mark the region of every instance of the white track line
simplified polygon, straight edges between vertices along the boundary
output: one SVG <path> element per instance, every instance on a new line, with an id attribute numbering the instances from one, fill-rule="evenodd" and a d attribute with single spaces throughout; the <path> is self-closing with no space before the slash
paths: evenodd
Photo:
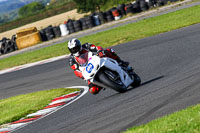
<path id="1" fill-rule="evenodd" d="M 38 65 L 42 65 L 43 64 L 48 63 L 59 60 L 66 58 L 70 57 L 68 56 L 70 55 L 64 55 L 62 56 L 56 57 L 44 60 L 36 62 L 23 65 L 14 67 L 13 68 L 9 68 L 4 70 L 0 70 L 0 75 L 3 74 L 16 71 L 31 67 Z"/>
<path id="2" fill-rule="evenodd" d="M 71 98 L 64 99 L 55 101 L 50 103 L 49 105 L 51 105 L 63 102 L 67 102 L 73 99 L 75 97 L 71 97 Z"/>

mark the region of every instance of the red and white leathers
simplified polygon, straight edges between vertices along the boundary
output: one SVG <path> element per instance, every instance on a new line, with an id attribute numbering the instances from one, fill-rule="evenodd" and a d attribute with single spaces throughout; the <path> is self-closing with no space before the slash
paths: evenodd
<path id="1" fill-rule="evenodd" d="M 86 43 L 82 45 L 82 50 L 80 52 L 79 56 L 74 56 L 71 54 L 69 61 L 70 68 L 71 67 L 74 71 L 75 75 L 80 78 L 84 79 L 84 76 L 83 78 L 82 73 L 79 68 L 78 57 L 79 59 L 80 55 L 85 53 L 89 51 L 93 52 L 97 52 L 98 53 L 100 57 L 109 57 L 116 60 L 120 60 L 120 59 L 113 50 L 109 48 L 110 49 L 102 50 L 104 49 L 100 46 L 96 46 L 93 44 Z M 89 81 L 88 80 L 89 89 L 90 93 L 94 94 L 98 94 L 99 92 L 102 88 L 97 86 Z"/>

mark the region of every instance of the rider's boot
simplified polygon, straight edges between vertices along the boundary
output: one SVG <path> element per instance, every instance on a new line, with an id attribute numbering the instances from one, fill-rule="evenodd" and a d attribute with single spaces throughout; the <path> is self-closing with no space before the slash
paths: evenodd
<path id="1" fill-rule="evenodd" d="M 129 63 L 129 62 L 124 61 L 119 58 L 117 59 L 116 59 L 120 66 L 128 67 Z"/>
<path id="2" fill-rule="evenodd" d="M 103 88 L 93 84 L 94 83 L 90 83 L 89 85 L 89 89 L 90 93 L 94 94 L 95 95 L 99 93 Z"/>
<path id="3" fill-rule="evenodd" d="M 107 49 L 104 51 L 107 56 L 111 58 L 116 60 L 119 64 L 121 66 L 127 67 L 129 64 L 130 63 L 122 60 L 121 60 L 119 56 L 115 53 L 113 49 Z"/>

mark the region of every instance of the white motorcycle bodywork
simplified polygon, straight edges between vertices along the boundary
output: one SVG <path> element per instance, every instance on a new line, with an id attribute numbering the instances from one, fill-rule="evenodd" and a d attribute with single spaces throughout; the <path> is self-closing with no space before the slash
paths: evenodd
<path id="1" fill-rule="evenodd" d="M 99 56 L 95 55 L 91 52 L 86 53 L 88 54 L 86 58 L 87 58 L 87 63 L 86 63 L 83 65 L 82 63 L 79 68 L 82 72 L 82 74 L 85 80 L 90 80 L 91 82 L 95 82 L 94 78 L 97 73 L 100 69 L 100 68 L 105 67 L 108 69 L 113 70 L 111 71 L 116 71 L 119 75 L 122 82 L 126 87 L 131 86 L 129 85 L 135 81 L 119 66 L 118 62 L 110 58 L 106 57 L 100 58 Z"/>

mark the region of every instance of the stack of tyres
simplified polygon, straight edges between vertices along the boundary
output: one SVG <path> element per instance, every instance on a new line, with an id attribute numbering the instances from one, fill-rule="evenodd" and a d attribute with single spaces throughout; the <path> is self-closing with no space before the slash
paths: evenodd
<path id="1" fill-rule="evenodd" d="M 131 4 L 129 4 L 125 6 L 125 8 L 126 14 L 133 13 L 133 5 Z"/>
<path id="2" fill-rule="evenodd" d="M 85 30 L 89 28 L 86 22 L 86 18 L 82 18 L 80 19 L 82 26 L 82 30 Z"/>
<path id="3" fill-rule="evenodd" d="M 74 24 L 73 26 L 73 20 L 69 19 L 67 22 L 67 27 L 69 31 L 70 35 L 71 34 L 75 32 Z"/>
<path id="4" fill-rule="evenodd" d="M 121 17 L 119 10 L 116 8 L 112 8 L 112 10 L 111 10 L 115 20 L 119 20 Z"/>
<path id="5" fill-rule="evenodd" d="M 148 6 L 150 9 L 155 7 L 156 5 L 156 0 L 149 0 L 148 5 Z"/>
<path id="6" fill-rule="evenodd" d="M 168 0 L 171 2 L 175 2 L 179 0 L 177 0 Z"/>
<path id="7" fill-rule="evenodd" d="M 86 16 L 86 23 L 89 28 L 93 28 L 95 26 L 93 17 L 92 16 L 88 16 L 87 18 Z"/>
<path id="8" fill-rule="evenodd" d="M 106 14 L 104 12 L 100 12 L 98 13 L 100 22 L 102 24 L 106 23 Z"/>
<path id="9" fill-rule="evenodd" d="M 157 0 L 157 6 L 160 7 L 158 6 L 163 6 L 164 4 L 165 3 L 161 0 Z"/>
<path id="10" fill-rule="evenodd" d="M 81 31 L 82 29 L 82 25 L 80 20 L 75 20 L 77 21 L 73 21 L 74 28 L 75 32 Z"/>
<path id="11" fill-rule="evenodd" d="M 140 8 L 143 12 L 144 11 L 148 10 L 148 6 L 146 1 L 144 0 L 140 0 Z"/>
<path id="12" fill-rule="evenodd" d="M 58 27 L 60 27 L 61 35 L 62 36 L 68 35 L 69 34 L 69 30 L 67 29 L 67 25 L 66 24 L 62 24 Z"/>
<path id="13" fill-rule="evenodd" d="M 16 34 L 14 34 L 13 36 L 12 34 L 11 42 L 12 42 L 14 46 L 14 50 L 18 50 L 16 42 Z"/>
<path id="14" fill-rule="evenodd" d="M 7 38 L 2 38 L 4 39 L 0 40 L 0 53 L 2 54 L 6 54 L 7 52 Z"/>
<path id="15" fill-rule="evenodd" d="M 137 2 L 133 3 L 132 8 L 133 8 L 132 13 L 136 13 L 141 12 L 140 3 L 138 0 Z"/>
<path id="16" fill-rule="evenodd" d="M 40 32 L 40 34 L 42 41 L 47 41 L 48 40 L 45 32 L 45 29 L 41 29 Z"/>
<path id="17" fill-rule="evenodd" d="M 55 35 L 55 37 L 61 37 L 61 33 L 60 28 L 59 26 L 55 26 L 54 28 L 53 26 L 53 31 Z"/>
<path id="18" fill-rule="evenodd" d="M 16 41 L 15 43 L 15 38 L 13 38 L 13 35 L 11 40 L 7 38 L 2 38 L 4 39 L 0 40 L 0 54 L 6 54 L 11 52 L 17 50 Z"/>
<path id="19" fill-rule="evenodd" d="M 178 0 L 162 0 L 163 4 L 168 4 L 168 2 L 176 2 Z"/>
<path id="20" fill-rule="evenodd" d="M 114 20 L 114 17 L 111 11 L 112 10 L 109 10 L 105 12 L 106 14 L 107 23 L 108 22 L 110 22 Z"/>
<path id="21" fill-rule="evenodd" d="M 99 15 L 95 14 L 93 14 L 92 17 L 93 17 L 95 26 L 101 25 L 100 18 L 99 20 Z"/>
<path id="22" fill-rule="evenodd" d="M 47 26 L 49 27 L 45 28 L 45 35 L 46 33 L 47 40 L 51 40 L 55 38 L 55 33 L 54 35 L 53 27 L 51 26 Z"/>
<path id="23" fill-rule="evenodd" d="M 117 8 L 120 13 L 122 16 L 125 15 L 126 15 L 125 6 L 125 4 L 122 4 L 117 7 Z"/>

